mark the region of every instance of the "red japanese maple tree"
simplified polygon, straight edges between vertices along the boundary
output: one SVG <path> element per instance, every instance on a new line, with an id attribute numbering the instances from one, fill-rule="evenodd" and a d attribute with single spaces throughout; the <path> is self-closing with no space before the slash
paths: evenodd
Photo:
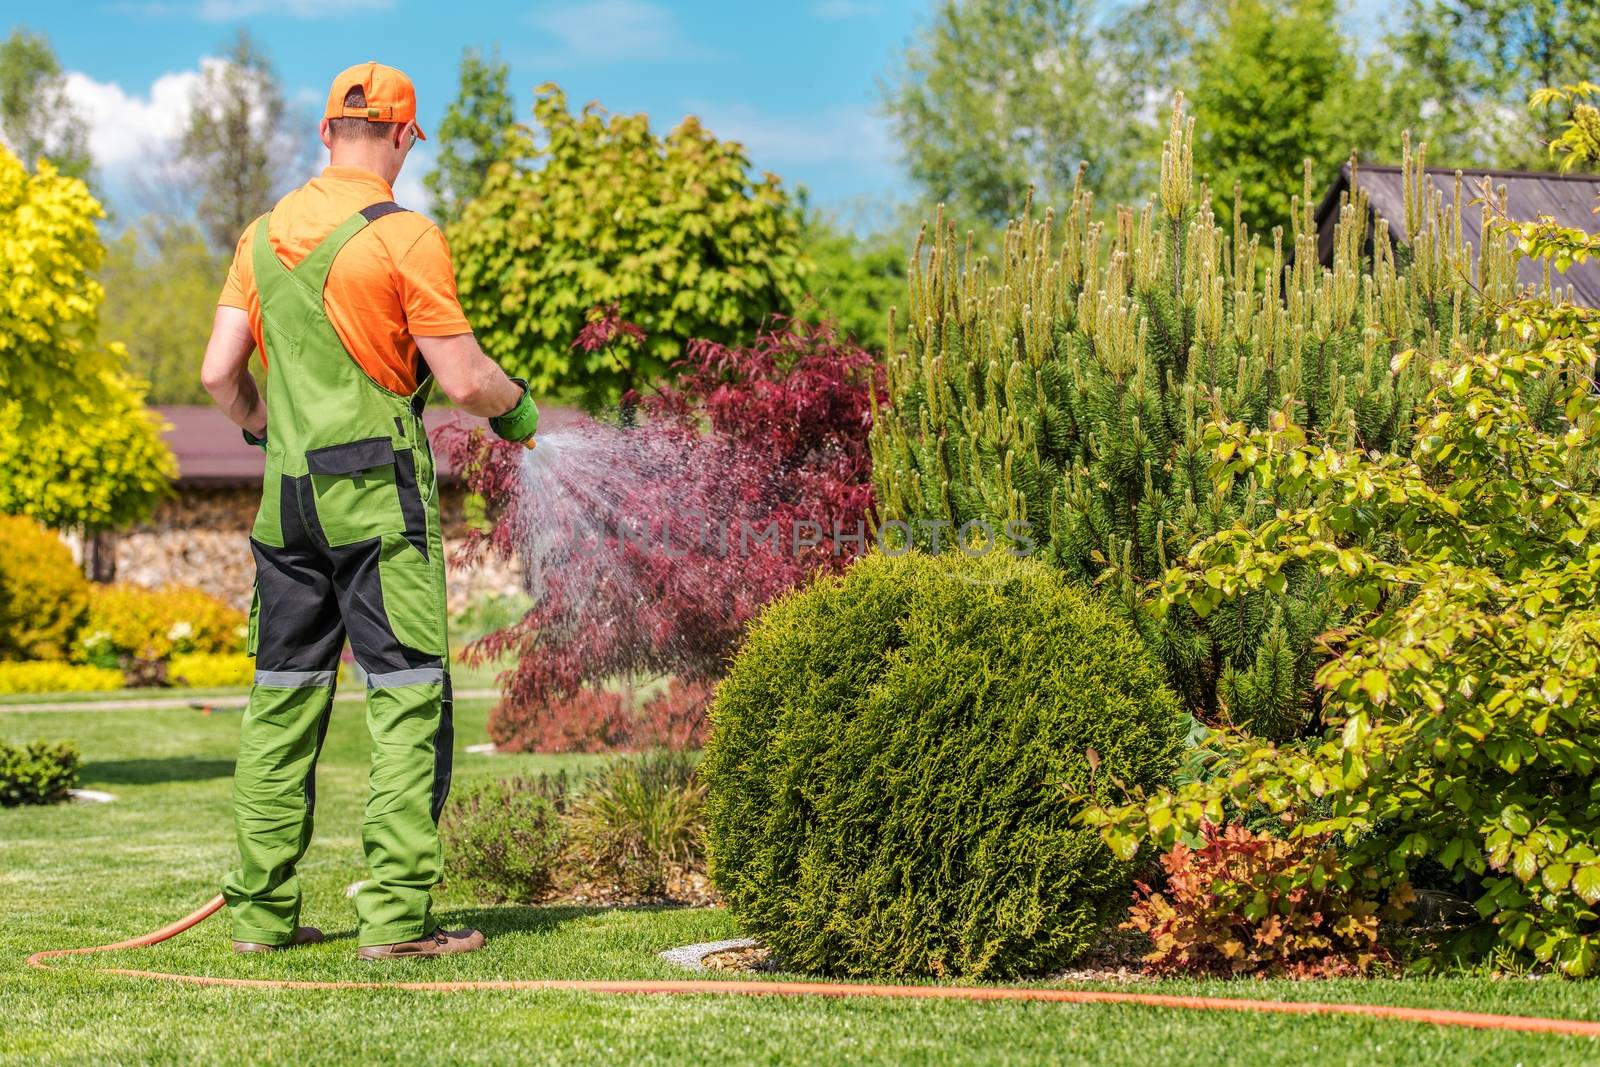
<path id="1" fill-rule="evenodd" d="M 492 440 L 481 432 L 442 432 L 439 443 L 464 472 L 469 490 L 484 497 L 493 521 L 462 552 L 468 560 L 490 551 L 519 559 L 535 605 L 521 620 L 468 646 L 466 657 L 482 661 L 516 655 L 489 730 L 501 747 L 593 748 L 596 729 L 614 743 L 662 734 L 658 729 L 626 729 L 614 713 L 597 714 L 593 692 L 616 680 L 669 674 L 687 684 L 696 707 L 674 707 L 668 736 L 681 744 L 699 743 L 704 726 L 695 719 L 748 621 L 771 599 L 823 572 L 838 570 L 867 545 L 872 498 L 868 439 L 872 383 L 882 386 L 881 370 L 866 351 L 837 339 L 830 328 L 781 319 L 743 348 L 694 341 L 671 384 L 624 402 L 638 413 L 632 426 L 590 420 L 546 434 L 532 452 Z M 588 350 L 639 336 L 610 309 L 594 316 L 578 343 Z"/>

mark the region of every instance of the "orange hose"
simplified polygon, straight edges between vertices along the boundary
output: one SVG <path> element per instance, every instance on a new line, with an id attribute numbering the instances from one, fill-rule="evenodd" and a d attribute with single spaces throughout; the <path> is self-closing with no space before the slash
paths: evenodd
<path id="1" fill-rule="evenodd" d="M 29 956 L 25 962 L 31 967 L 45 969 L 43 961 L 53 958 L 151 946 L 167 940 L 199 924 L 225 906 L 225 898 L 219 894 L 199 909 L 164 927 L 139 937 L 107 945 L 39 951 Z"/>
<path id="2" fill-rule="evenodd" d="M 761 982 L 730 980 L 623 981 L 558 979 L 400 982 L 356 981 L 307 981 L 219 977 L 124 969 L 103 969 L 102 973 L 127 977 L 236 988 L 312 990 L 387 989 L 428 992 L 559 990 L 616 994 L 714 994 L 847 997 L 857 996 L 980 1001 L 1034 1001 L 1085 1004 L 1132 1004 L 1158 1008 L 1307 1015 L 1343 1015 L 1480 1029 L 1600 1038 L 1600 1022 L 1383 1005 L 1261 1000 L 1255 999 L 1029 987 L 892 985 L 821 982 Z M 199 910 L 163 928 L 140 937 L 108 945 L 34 952 L 26 961 L 31 968 L 48 969 L 44 961 L 57 957 L 150 946 L 166 940 L 204 921 L 225 904 L 220 894 Z"/>

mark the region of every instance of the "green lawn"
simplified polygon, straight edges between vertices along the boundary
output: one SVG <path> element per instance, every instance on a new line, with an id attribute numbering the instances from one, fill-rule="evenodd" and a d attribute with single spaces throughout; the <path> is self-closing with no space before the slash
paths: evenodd
<path id="1" fill-rule="evenodd" d="M 357 835 L 367 741 L 359 705 L 340 705 L 324 754 L 319 785 L 319 832 L 302 869 L 308 892 L 306 919 L 337 935 L 331 943 L 269 958 L 232 956 L 220 918 L 156 949 L 58 962 L 54 974 L 28 970 L 22 960 L 33 949 L 105 942 L 152 930 L 210 898 L 233 857 L 228 802 L 236 714 L 171 709 L 118 712 L 0 713 L 0 739 L 75 738 L 89 761 L 82 784 L 118 794 L 117 803 L 0 811 L 0 1062 L 300 1062 L 693 1064 L 828 1062 L 1182 1064 L 1573 1064 L 1600 1060 L 1600 1043 L 1436 1028 L 1393 1022 L 1201 1013 L 1114 1006 L 611 996 L 560 992 L 429 994 L 377 991 L 308 992 L 229 990 L 149 983 L 96 973 L 115 965 L 211 974 L 319 979 L 536 977 L 672 978 L 686 975 L 654 958 L 663 947 L 738 935 L 736 923 L 722 910 L 483 908 L 446 889 L 439 900 L 445 921 L 478 924 L 492 936 L 489 950 L 466 958 L 373 966 L 356 963 L 346 886 L 362 876 Z M 1590 983 L 1465 979 L 1316 983 L 1164 983 L 1142 987 L 1158 991 L 1391 1003 L 1600 1019 L 1600 998 Z M 458 754 L 458 780 L 582 765 L 593 757 L 485 756 Z M 458 747 L 484 740 L 485 701 L 459 707 Z"/>

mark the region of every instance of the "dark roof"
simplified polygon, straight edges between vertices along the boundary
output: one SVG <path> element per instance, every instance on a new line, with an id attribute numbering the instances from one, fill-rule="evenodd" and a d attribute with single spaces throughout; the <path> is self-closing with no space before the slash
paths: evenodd
<path id="1" fill-rule="evenodd" d="M 1600 194 L 1600 176 L 1486 169 L 1462 170 L 1462 236 L 1475 249 L 1481 234 L 1481 211 L 1469 202 L 1478 195 L 1479 178 L 1488 177 L 1495 188 L 1505 187 L 1510 217 L 1529 220 L 1541 215 L 1549 215 L 1562 225 L 1592 232 L 1596 224 L 1593 209 Z M 1393 241 L 1404 241 L 1403 171 L 1398 166 L 1357 165 L 1356 180 L 1368 196 L 1372 210 L 1387 221 Z M 1337 220 L 1341 195 L 1351 188 L 1351 165 L 1342 164 L 1338 179 L 1319 205 L 1315 217 L 1319 230 L 1319 257 L 1325 264 L 1332 259 L 1332 229 Z M 1589 307 L 1600 307 L 1600 262 L 1575 265 L 1564 274 L 1555 276 L 1559 284 L 1573 287 L 1576 300 Z M 1455 196 L 1456 168 L 1426 168 L 1427 177 L 1442 193 L 1447 207 Z M 1532 285 L 1542 280 L 1542 264 L 1536 260 L 1526 260 L 1518 265 L 1519 281 Z"/>
<path id="2" fill-rule="evenodd" d="M 264 455 L 261 450 L 247 444 L 238 428 L 216 407 L 202 405 L 154 406 L 153 411 L 168 425 L 163 437 L 176 457 L 179 469 L 177 484 L 182 487 L 217 487 L 259 485 L 264 471 Z M 424 412 L 424 421 L 430 436 L 436 439 L 439 429 L 447 425 L 486 426 L 486 420 L 453 409 L 439 409 Z M 541 427 L 559 425 L 578 417 L 578 413 L 564 408 L 544 408 L 541 412 Z M 456 473 L 442 454 L 439 458 L 440 481 L 453 481 Z"/>

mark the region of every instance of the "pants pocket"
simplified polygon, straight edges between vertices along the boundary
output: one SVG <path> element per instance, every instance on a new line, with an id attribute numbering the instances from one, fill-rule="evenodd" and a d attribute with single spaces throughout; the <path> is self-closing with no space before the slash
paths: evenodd
<path id="1" fill-rule="evenodd" d="M 405 521 L 399 493 L 393 443 L 387 438 L 374 438 L 313 450 L 306 453 L 318 523 L 327 544 L 334 547 L 357 543 L 405 530 Z"/>
<path id="2" fill-rule="evenodd" d="M 443 612 L 443 580 L 442 563 L 428 559 L 404 538 L 386 536 L 379 562 L 379 575 L 385 613 L 392 631 L 401 644 L 426 654 L 442 656 L 446 655 L 446 622 Z"/>

